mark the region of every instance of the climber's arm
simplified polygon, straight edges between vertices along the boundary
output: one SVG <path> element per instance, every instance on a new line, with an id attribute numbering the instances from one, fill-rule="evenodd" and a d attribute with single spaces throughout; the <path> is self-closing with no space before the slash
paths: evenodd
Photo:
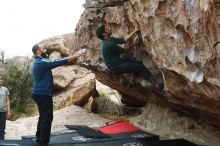
<path id="1" fill-rule="evenodd" d="M 141 31 L 139 29 L 135 29 L 133 32 L 126 36 L 124 40 L 126 41 L 124 42 L 128 42 L 136 32 Z"/>

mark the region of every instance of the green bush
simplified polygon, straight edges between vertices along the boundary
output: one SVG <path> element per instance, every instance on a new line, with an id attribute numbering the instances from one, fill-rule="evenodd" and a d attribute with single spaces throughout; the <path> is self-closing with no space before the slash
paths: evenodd
<path id="1" fill-rule="evenodd" d="M 15 119 L 21 116 L 22 115 L 30 114 L 31 112 L 29 105 L 33 102 L 31 97 L 32 97 L 31 92 L 32 86 L 33 80 L 32 82 L 31 67 L 31 61 L 28 57 L 26 61 L 24 64 L 20 65 L 19 65 L 12 61 L 6 64 L 5 70 L 2 76 L 4 80 L 4 86 L 8 88 L 10 93 L 11 110 L 12 116 L 13 117 L 10 118 Z"/>

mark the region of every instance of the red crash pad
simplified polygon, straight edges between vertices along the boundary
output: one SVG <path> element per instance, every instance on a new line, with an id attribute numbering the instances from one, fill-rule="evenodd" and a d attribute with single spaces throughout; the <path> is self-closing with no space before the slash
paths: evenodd
<path id="1" fill-rule="evenodd" d="M 106 134 L 117 134 L 131 132 L 136 132 L 141 130 L 139 129 L 133 125 L 127 122 L 119 122 L 117 123 L 116 123 L 106 126 L 98 128 L 93 128 L 96 130 L 98 130 Z"/>

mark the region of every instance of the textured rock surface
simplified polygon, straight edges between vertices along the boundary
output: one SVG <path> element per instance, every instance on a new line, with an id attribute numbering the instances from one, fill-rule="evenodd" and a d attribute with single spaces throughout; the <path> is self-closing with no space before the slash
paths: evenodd
<path id="1" fill-rule="evenodd" d="M 50 57 L 52 59 L 60 57 L 59 56 L 59 52 L 60 54 L 60 56 L 66 56 L 70 54 L 70 49 L 71 51 L 72 47 L 71 43 L 70 43 L 74 36 L 72 35 L 74 34 L 68 34 L 60 36 L 59 36 L 46 39 L 38 43 L 40 47 L 47 49 L 49 54 L 52 52 L 54 51 L 52 50 L 57 50 L 56 53 L 51 54 Z"/>
<path id="2" fill-rule="evenodd" d="M 62 85 L 62 83 L 65 83 L 66 87 L 64 88 L 60 88 L 60 86 L 56 92 L 57 93 L 53 96 L 54 102 L 54 106 L 59 108 L 67 106 L 74 104 L 78 105 L 82 105 L 86 103 L 91 96 L 96 97 L 98 93 L 96 90 L 95 78 L 94 74 L 90 71 L 84 68 L 74 65 L 70 65 L 72 66 L 65 66 L 57 68 L 60 72 L 55 72 L 58 74 L 54 74 L 54 82 L 60 84 L 58 85 Z M 61 81 L 60 79 L 56 79 L 57 75 L 61 77 Z M 66 80 L 63 78 L 68 78 L 68 80 L 64 81 Z"/>
<path id="3" fill-rule="evenodd" d="M 220 0 L 121 0 L 87 0 L 85 6 L 85 10 L 77 26 L 73 44 L 74 49 L 86 47 L 89 50 L 83 61 L 91 65 L 94 72 L 98 80 L 107 85 L 117 90 L 124 95 L 128 95 L 143 101 L 155 100 L 180 112 L 191 116 L 195 118 L 200 118 L 216 126 L 220 126 L 220 54 L 219 34 L 220 28 Z M 105 71 L 105 67 L 101 58 L 99 49 L 101 45 L 101 41 L 96 38 L 95 31 L 102 24 L 109 24 L 114 35 L 120 36 L 124 36 L 130 32 L 136 27 L 141 28 L 141 35 L 143 39 L 143 43 L 135 51 L 134 55 L 145 63 L 155 75 L 159 74 L 161 70 L 164 74 L 164 79 L 166 87 L 166 92 L 158 96 L 163 98 L 157 99 L 158 95 L 153 91 L 145 89 L 133 88 L 128 89 L 127 85 L 122 82 L 124 77 L 110 74 Z"/>
<path id="4" fill-rule="evenodd" d="M 73 104 L 78 105 L 82 105 L 88 102 L 88 101 L 91 96 L 93 97 L 97 97 L 99 95 L 97 91 L 96 92 L 95 79 L 92 79 L 90 80 L 85 84 L 83 86 L 79 87 L 73 91 L 72 92 L 72 93 L 68 98 L 64 100 L 63 105 L 65 107 Z"/>
<path id="5" fill-rule="evenodd" d="M 219 146 L 220 142 L 220 130 L 204 123 L 202 122 L 197 122 L 191 119 L 192 118 L 182 117 L 174 112 L 169 108 L 167 108 L 161 107 L 155 104 L 150 103 L 146 105 L 146 106 L 142 108 L 143 113 L 139 115 L 134 117 L 131 117 L 129 121 L 138 127 L 145 131 L 159 135 L 161 139 L 167 139 L 167 137 L 172 138 L 183 138 L 188 140 L 199 145 Z"/>
<path id="6" fill-rule="evenodd" d="M 68 87 L 75 78 L 76 76 L 77 78 L 77 74 L 78 70 L 77 72 L 78 67 L 74 65 L 70 66 L 61 66 L 52 70 L 54 82 L 54 88 L 57 89 L 64 89 Z"/>

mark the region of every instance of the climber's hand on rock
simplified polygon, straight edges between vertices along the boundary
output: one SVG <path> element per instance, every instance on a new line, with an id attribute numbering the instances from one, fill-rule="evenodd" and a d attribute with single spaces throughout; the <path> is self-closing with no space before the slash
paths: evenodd
<path id="1" fill-rule="evenodd" d="M 136 28 L 135 31 L 135 33 L 140 32 L 140 29 Z"/>

